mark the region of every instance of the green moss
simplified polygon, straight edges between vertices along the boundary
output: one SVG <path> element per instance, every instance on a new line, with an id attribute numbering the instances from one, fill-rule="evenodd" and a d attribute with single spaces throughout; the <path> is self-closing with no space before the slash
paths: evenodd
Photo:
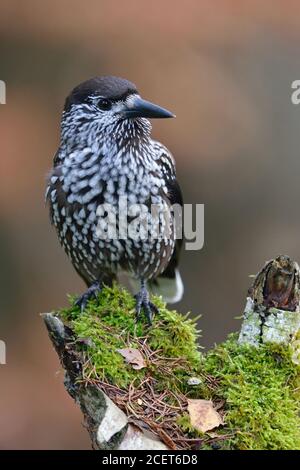
<path id="1" fill-rule="evenodd" d="M 215 400 L 225 399 L 225 427 L 222 432 L 227 432 L 233 436 L 222 444 L 225 448 L 250 449 L 300 449 L 299 406 L 295 390 L 299 375 L 299 370 L 291 361 L 291 350 L 277 347 L 262 345 L 258 348 L 238 344 L 236 335 L 231 335 L 226 342 L 216 347 L 205 356 L 201 370 L 217 379 L 217 385 L 211 389 L 206 388 L 206 397 Z"/>
<path id="2" fill-rule="evenodd" d="M 127 388 L 133 380 L 137 382 L 142 380 L 149 369 L 134 370 L 131 365 L 126 364 L 122 356 L 116 350 L 128 347 L 140 349 L 143 338 L 147 338 L 147 343 L 151 350 L 155 351 L 159 350 L 159 355 L 168 358 L 183 358 L 187 361 L 184 366 L 179 364 L 173 371 L 173 378 L 179 381 L 192 370 L 199 366 L 200 360 L 200 355 L 197 344 L 198 333 L 195 326 L 195 321 L 183 317 L 176 312 L 166 309 L 165 304 L 158 298 L 154 298 L 154 302 L 159 308 L 159 313 L 154 317 L 153 325 L 149 328 L 145 319 L 135 323 L 134 299 L 126 290 L 116 287 L 103 289 L 97 300 L 90 301 L 84 313 L 81 313 L 78 307 L 74 305 L 74 299 L 70 299 L 72 304 L 70 308 L 61 310 L 59 314 L 62 319 L 68 322 L 78 338 L 83 340 L 81 348 L 88 360 L 85 369 L 85 376 L 91 379 L 97 379 L 106 380 L 122 388 Z M 167 378 L 162 377 L 159 367 L 152 366 L 151 373 L 162 381 L 162 387 L 166 385 Z M 168 376 L 168 384 L 171 379 Z"/>

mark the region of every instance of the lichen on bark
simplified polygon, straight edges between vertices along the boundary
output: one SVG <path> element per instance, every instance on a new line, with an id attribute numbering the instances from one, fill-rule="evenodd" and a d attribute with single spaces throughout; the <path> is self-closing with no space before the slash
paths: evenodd
<path id="1" fill-rule="evenodd" d="M 281 255 L 275 259 L 268 262 L 256 276 L 252 285 L 249 290 L 244 313 L 244 317 L 239 338 L 239 342 L 249 344 L 256 346 L 260 344 L 281 344 L 293 348 L 293 360 L 298 363 L 300 354 L 298 333 L 300 328 L 300 311 L 299 307 L 300 293 L 299 267 L 297 263 L 286 256 Z"/>

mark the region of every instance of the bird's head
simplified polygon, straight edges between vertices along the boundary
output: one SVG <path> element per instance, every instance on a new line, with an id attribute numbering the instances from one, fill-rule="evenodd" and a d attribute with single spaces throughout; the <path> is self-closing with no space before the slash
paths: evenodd
<path id="1" fill-rule="evenodd" d="M 86 81 L 75 87 L 67 98 L 65 104 L 63 116 L 63 122 L 73 125 L 78 129 L 82 124 L 83 126 L 94 123 L 98 129 L 103 131 L 105 128 L 117 125 L 126 119 L 128 123 L 132 120 L 141 122 L 141 118 L 168 118 L 175 117 L 173 113 L 159 106 L 141 98 L 135 85 L 126 79 L 110 76 L 103 77 L 96 77 Z"/>

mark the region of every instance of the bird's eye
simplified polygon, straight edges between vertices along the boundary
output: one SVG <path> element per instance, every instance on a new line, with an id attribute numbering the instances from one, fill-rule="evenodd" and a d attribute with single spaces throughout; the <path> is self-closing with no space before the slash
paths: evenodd
<path id="1" fill-rule="evenodd" d="M 111 109 L 112 105 L 111 101 L 104 99 L 100 99 L 98 103 L 98 107 L 102 110 L 106 111 Z"/>

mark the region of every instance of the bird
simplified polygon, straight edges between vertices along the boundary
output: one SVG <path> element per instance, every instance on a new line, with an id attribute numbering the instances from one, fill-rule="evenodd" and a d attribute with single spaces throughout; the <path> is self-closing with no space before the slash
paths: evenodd
<path id="1" fill-rule="evenodd" d="M 103 287 L 111 285 L 125 274 L 137 290 L 135 297 L 135 308 L 137 321 L 144 314 L 149 324 L 159 309 L 150 299 L 150 293 L 159 294 L 168 303 L 178 302 L 182 297 L 184 288 L 179 269 L 179 255 L 182 244 L 182 237 L 176 237 L 176 223 L 172 208 L 174 204 L 181 208 L 183 204 L 182 194 L 176 175 L 175 161 L 170 151 L 162 144 L 151 137 L 152 128 L 149 119 L 176 117 L 170 111 L 142 98 L 135 85 L 126 79 L 113 76 L 97 76 L 81 83 L 67 96 L 61 118 L 61 126 L 59 147 L 53 158 L 53 166 L 48 176 L 46 197 L 50 210 L 50 219 L 56 230 L 60 242 L 75 269 L 87 286 L 87 290 L 77 299 L 76 304 L 84 311 L 90 299 L 97 298 Z M 121 197 L 129 203 L 125 219 L 129 224 L 134 219 L 129 210 L 137 205 L 149 209 L 148 220 L 154 226 L 161 224 L 168 233 L 156 237 L 150 236 L 131 237 L 127 234 L 121 237 L 111 237 L 99 236 L 99 226 L 105 232 L 108 227 L 99 208 L 109 206 L 116 216 L 124 215 L 119 203 Z M 163 208 L 168 217 L 151 215 L 150 209 L 153 205 Z"/>

